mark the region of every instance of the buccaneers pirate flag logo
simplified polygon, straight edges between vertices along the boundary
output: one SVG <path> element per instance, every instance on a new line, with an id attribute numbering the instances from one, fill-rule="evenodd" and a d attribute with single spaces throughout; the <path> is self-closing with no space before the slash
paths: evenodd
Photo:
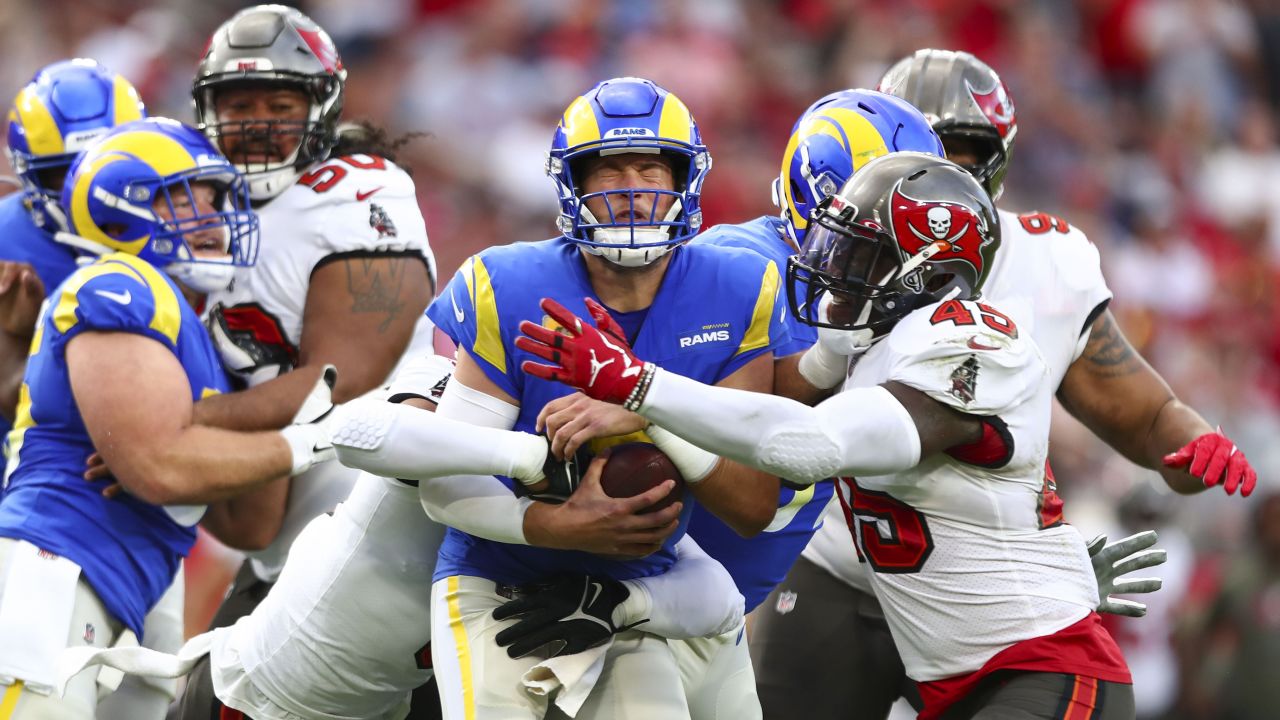
<path id="1" fill-rule="evenodd" d="M 983 250 L 992 240 L 985 219 L 968 206 L 954 202 L 923 202 L 905 195 L 900 181 L 890 196 L 891 220 L 895 237 L 906 258 L 914 256 L 930 245 L 937 246 L 929 257 L 929 262 L 965 261 L 974 268 L 975 276 L 981 276 L 984 268 Z"/>

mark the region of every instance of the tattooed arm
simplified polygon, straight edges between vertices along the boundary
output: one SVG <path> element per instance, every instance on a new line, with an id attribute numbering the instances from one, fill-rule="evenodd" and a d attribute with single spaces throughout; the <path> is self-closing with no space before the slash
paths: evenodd
<path id="1" fill-rule="evenodd" d="M 1200 415 L 1177 399 L 1165 381 L 1129 344 L 1110 312 L 1106 310 L 1093 323 L 1090 337 L 1082 354 L 1069 368 L 1058 390 L 1058 398 L 1069 412 L 1099 437 L 1134 463 L 1160 472 L 1171 488 L 1180 493 L 1191 493 L 1206 489 L 1203 482 L 1183 471 L 1164 467 L 1161 458 L 1213 429 Z"/>
<path id="2" fill-rule="evenodd" d="M 293 371 L 245 391 L 204 399 L 195 406 L 197 423 L 241 430 L 280 428 L 289 423 L 300 403 L 316 382 L 325 364 L 334 364 L 339 372 L 332 399 L 340 403 L 364 393 L 383 383 L 407 347 L 417 323 L 434 292 L 424 260 L 417 254 L 380 254 L 336 256 L 313 270 L 307 295 L 299 351 L 299 363 Z"/>

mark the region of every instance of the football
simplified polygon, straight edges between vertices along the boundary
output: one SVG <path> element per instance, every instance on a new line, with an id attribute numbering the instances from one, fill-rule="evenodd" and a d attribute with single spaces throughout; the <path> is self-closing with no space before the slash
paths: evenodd
<path id="1" fill-rule="evenodd" d="M 630 497 L 644 492 L 668 479 L 675 480 L 675 486 L 667 496 L 648 508 L 646 513 L 660 510 L 683 498 L 685 482 L 666 454 L 650 443 L 634 442 L 614 446 L 601 475 L 601 485 L 605 493 L 614 498 Z"/>

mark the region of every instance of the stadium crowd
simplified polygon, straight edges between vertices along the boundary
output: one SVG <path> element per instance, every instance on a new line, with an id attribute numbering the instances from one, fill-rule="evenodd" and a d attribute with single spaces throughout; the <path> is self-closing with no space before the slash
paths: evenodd
<path id="1" fill-rule="evenodd" d="M 923 46 L 969 51 L 999 71 L 1017 107 L 1018 139 L 1001 206 L 1055 213 L 1085 231 L 1100 252 L 1115 315 L 1131 341 L 1186 402 L 1229 433 L 1259 471 L 1259 491 L 1246 504 L 1212 491 L 1179 503 L 1154 473 L 1130 465 L 1057 408 L 1049 451 L 1068 519 L 1086 535 L 1157 529 L 1170 556 L 1147 617 L 1106 619 L 1133 670 L 1139 718 L 1270 717 L 1280 705 L 1280 688 L 1271 677 L 1280 646 L 1280 446 L 1271 441 L 1280 431 L 1280 307 L 1280 10 L 1264 0 L 704 0 L 321 0 L 298 4 L 332 35 L 348 71 L 344 118 L 369 120 L 407 138 L 398 157 L 411 171 L 443 285 L 463 260 L 487 247 L 554 236 L 555 197 L 542 169 L 550 133 L 568 100 L 603 77 L 643 76 L 679 95 L 693 111 L 715 163 L 701 200 L 706 226 L 775 213 L 767 193 L 793 121 L 815 98 L 839 88 L 873 87 L 891 62 Z M 63 57 L 92 57 L 132 80 L 152 113 L 191 122 L 190 81 L 209 31 L 247 3 L 198 0 L 21 0 L 0 6 L 0 97 L 11 98 L 37 68 Z M 204 538 L 205 561 L 189 563 L 188 635 L 204 628 L 236 563 Z"/>

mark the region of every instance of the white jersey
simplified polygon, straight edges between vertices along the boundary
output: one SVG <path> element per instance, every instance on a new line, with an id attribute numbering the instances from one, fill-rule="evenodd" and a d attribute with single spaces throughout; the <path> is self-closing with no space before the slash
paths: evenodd
<path id="1" fill-rule="evenodd" d="M 1016 322 L 1020 331 L 1033 338 L 1048 369 L 1050 387 L 1056 389 L 1088 339 L 1087 326 L 1112 295 L 1102 275 L 1098 251 L 1082 232 L 1055 217 L 1039 213 L 1016 214 L 999 210 L 1002 241 L 983 289 L 983 301 L 999 308 Z M 826 509 L 822 525 L 802 555 L 847 584 L 865 592 L 871 592 L 870 579 L 853 548 L 840 504 L 833 499 Z"/>
<path id="2" fill-rule="evenodd" d="M 403 255 L 425 259 L 434 286 L 435 265 L 412 180 L 403 170 L 384 159 L 363 154 L 327 160 L 302 175 L 296 183 L 257 211 L 261 229 L 260 253 L 254 266 L 238 269 L 230 289 L 209 295 L 205 316 L 225 358 L 234 354 L 245 358 L 242 368 L 229 368 L 253 386 L 271 379 L 297 364 L 307 294 L 313 272 L 327 262 L 365 256 Z M 321 464 L 303 474 L 291 487 L 285 516 L 279 536 L 267 549 L 250 553 L 256 575 L 265 580 L 274 580 L 295 537 L 312 518 L 329 511 L 347 495 L 358 472 L 334 462 Z M 415 357 L 433 351 L 433 324 L 424 316 L 420 318 L 404 357 Z"/>
<path id="3" fill-rule="evenodd" d="M 975 672 L 998 652 L 1018 642 L 1052 634 L 1081 620 L 1098 605 L 1096 584 L 1084 543 L 1075 529 L 1044 513 L 1048 435 L 1053 390 L 1048 370 L 1033 340 L 1002 312 L 987 303 L 951 300 L 912 312 L 858 361 L 844 389 L 874 386 L 891 380 L 908 385 L 961 412 L 985 418 L 986 431 L 980 442 L 923 459 L 916 467 L 892 475 L 840 479 L 837 493 L 850 516 L 843 529 L 857 538 L 858 550 L 875 571 L 870 576 L 909 677 L 917 681 L 931 681 Z"/>

